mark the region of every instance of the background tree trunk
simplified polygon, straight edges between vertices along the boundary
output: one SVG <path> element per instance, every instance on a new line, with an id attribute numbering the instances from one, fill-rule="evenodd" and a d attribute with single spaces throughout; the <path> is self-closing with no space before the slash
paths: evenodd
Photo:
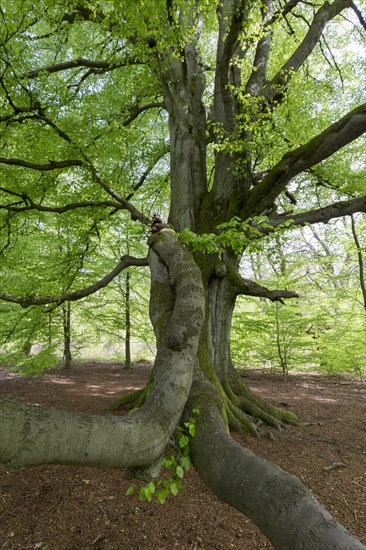
<path id="1" fill-rule="evenodd" d="M 361 246 L 358 238 L 354 216 L 351 215 L 351 228 L 354 241 L 357 251 L 358 262 L 359 274 L 360 286 L 362 294 L 365 313 L 366 315 L 366 286 L 364 270 L 364 260 Z"/>
<path id="2" fill-rule="evenodd" d="M 131 326 L 130 303 L 130 280 L 131 274 L 127 271 L 125 279 L 125 365 L 124 369 L 131 369 L 132 365 L 131 360 Z"/>
<path id="3" fill-rule="evenodd" d="M 71 338 L 71 305 L 70 301 L 65 303 L 62 308 L 63 322 L 64 348 L 63 357 L 63 365 L 65 369 L 70 369 L 72 366 Z"/>

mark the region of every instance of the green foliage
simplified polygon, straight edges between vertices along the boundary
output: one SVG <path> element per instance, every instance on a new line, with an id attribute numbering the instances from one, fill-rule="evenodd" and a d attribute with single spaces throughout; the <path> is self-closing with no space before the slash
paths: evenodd
<path id="1" fill-rule="evenodd" d="M 262 251 L 268 242 L 263 232 L 265 231 L 269 232 L 271 236 L 281 232 L 292 224 L 292 220 L 288 220 L 280 226 L 274 228 L 268 221 L 268 216 L 256 216 L 243 221 L 238 217 L 234 217 L 229 221 L 221 224 L 217 226 L 217 233 L 201 234 L 197 234 L 187 228 L 182 231 L 179 236 L 181 242 L 186 245 L 190 246 L 192 250 L 210 254 L 217 254 L 221 257 L 225 250 L 231 250 L 237 255 L 241 255 L 244 249 L 247 253 Z"/>
<path id="2" fill-rule="evenodd" d="M 283 305 L 277 302 L 273 303 L 258 303 L 250 298 L 245 304 L 241 301 L 234 316 L 233 325 L 233 334 L 231 348 L 233 359 L 239 367 L 243 365 L 252 368 L 267 368 L 273 371 L 278 369 L 285 377 L 289 370 L 310 367 L 316 363 L 317 359 L 312 339 L 306 332 L 309 326 L 309 320 L 298 303 L 300 302 Z"/>
<path id="3" fill-rule="evenodd" d="M 341 222 L 334 222 L 323 228 L 296 230 L 291 231 L 292 238 L 283 239 L 281 235 L 267 245 L 265 253 L 256 253 L 242 266 L 262 284 L 272 288 L 291 288 L 299 293 L 300 299 L 288 301 L 285 305 L 248 298 L 239 300 L 234 313 L 232 332 L 231 351 L 235 364 L 239 367 L 278 369 L 286 376 L 288 370 L 316 370 L 328 373 L 349 373 L 361 375 L 366 371 L 366 312 L 361 297 L 357 253 L 351 236 L 349 220 Z M 363 237 L 364 219 L 358 216 L 359 235 Z M 365 250 L 364 238 L 360 243 Z"/>
<path id="4" fill-rule="evenodd" d="M 52 346 L 49 346 L 45 349 L 38 352 L 37 354 L 28 356 L 20 353 L 6 353 L 0 356 L 1 364 L 9 368 L 10 371 L 15 371 L 23 375 L 41 375 L 45 374 L 47 370 L 52 369 L 59 365 L 60 360 L 57 354 L 56 344 Z"/>
<path id="5" fill-rule="evenodd" d="M 192 415 L 188 421 L 183 423 L 182 427 L 178 427 L 174 441 L 175 453 L 168 457 L 164 456 L 162 460 L 162 466 L 167 470 L 165 478 L 158 481 L 156 483 L 152 481 L 143 486 L 139 490 L 139 498 L 143 501 L 151 502 L 154 496 L 160 504 L 164 504 L 167 498 L 170 494 L 176 496 L 183 486 L 182 481 L 186 472 L 190 469 L 191 465 L 190 452 L 189 447 L 191 440 L 195 435 L 196 431 L 195 421 L 199 413 L 199 409 L 192 409 Z M 130 496 L 138 489 L 135 483 L 126 490 L 126 496 Z"/>

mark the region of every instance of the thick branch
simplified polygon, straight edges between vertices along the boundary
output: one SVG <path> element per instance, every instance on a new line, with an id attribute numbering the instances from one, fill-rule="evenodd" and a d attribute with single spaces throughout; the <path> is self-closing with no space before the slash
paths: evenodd
<path id="1" fill-rule="evenodd" d="M 309 223 L 311 224 L 318 223 L 326 223 L 332 219 L 350 215 L 358 212 L 362 212 L 366 213 L 366 196 L 357 198 L 346 201 L 340 201 L 332 204 L 325 207 L 307 211 L 292 215 L 287 216 L 273 217 L 268 219 L 268 223 L 274 228 L 280 227 L 282 224 L 285 227 L 303 226 Z M 255 227 L 264 234 L 272 233 L 270 228 L 263 228 L 259 225 Z"/>
<path id="2" fill-rule="evenodd" d="M 258 96 L 266 79 L 266 74 L 270 50 L 272 32 L 270 29 L 266 35 L 259 40 L 256 49 L 252 72 L 245 88 L 245 93 L 249 93 L 253 96 Z M 262 10 L 263 23 L 270 17 L 273 11 L 272 4 L 272 0 L 264 0 Z"/>
<path id="3" fill-rule="evenodd" d="M 263 94 L 265 98 L 268 102 L 272 102 L 274 99 L 278 100 L 283 97 L 284 90 L 291 78 L 292 73 L 298 71 L 303 64 L 312 52 L 319 41 L 321 37 L 326 24 L 344 10 L 352 5 L 351 0 L 335 0 L 332 4 L 325 2 L 315 15 L 306 36 L 293 54 L 268 84 L 265 88 Z"/>
<path id="4" fill-rule="evenodd" d="M 79 67 L 85 67 L 97 69 L 102 69 L 103 71 L 112 70 L 125 66 L 129 65 L 133 65 L 139 63 L 134 59 L 129 59 L 118 62 L 117 61 L 111 62 L 104 60 L 102 61 L 90 60 L 82 58 L 78 58 L 76 59 L 67 61 L 60 63 L 58 63 L 44 67 L 30 71 L 24 75 L 28 78 L 32 79 L 37 77 L 46 73 L 50 74 L 60 72 L 62 71 Z"/>
<path id="5" fill-rule="evenodd" d="M 244 0 L 235 0 L 232 2 L 227 0 L 222 2 L 221 22 L 225 31 L 226 35 L 224 41 L 224 45 L 222 53 L 223 68 L 228 72 L 229 64 L 236 49 L 237 43 L 244 19 L 245 19 L 247 2 Z M 229 25 L 227 27 L 227 20 L 231 18 Z"/>
<path id="6" fill-rule="evenodd" d="M 362 13 L 355 4 L 354 2 L 351 2 L 351 7 L 354 12 L 357 16 L 363 28 L 366 30 L 366 21 L 363 16 Z"/>
<path id="7" fill-rule="evenodd" d="M 48 171 L 52 170 L 61 169 L 73 166 L 82 166 L 83 162 L 78 159 L 74 159 L 59 161 L 50 160 L 48 164 L 42 164 L 34 163 L 14 158 L 8 158 L 0 157 L 0 163 L 2 164 L 18 166 L 40 171 Z"/>
<path id="8" fill-rule="evenodd" d="M 118 265 L 109 273 L 92 285 L 83 289 L 68 293 L 64 293 L 57 297 L 48 296 L 40 297 L 26 296 L 28 297 L 18 297 L 1 292 L 0 293 L 0 300 L 9 302 L 21 305 L 23 307 L 28 307 L 32 305 L 43 305 L 53 303 L 59 305 L 66 301 L 75 301 L 86 297 L 95 293 L 102 288 L 106 287 L 122 270 L 130 266 L 145 266 L 149 264 L 147 258 L 137 258 L 127 255 L 122 257 Z"/>
<path id="9" fill-rule="evenodd" d="M 284 303 L 283 299 L 296 298 L 300 296 L 297 293 L 286 289 L 277 289 L 271 290 L 262 285 L 259 284 L 252 280 L 241 277 L 235 266 L 227 264 L 227 271 L 229 279 L 238 295 L 244 295 L 267 298 L 273 302 L 277 301 Z"/>
<path id="10" fill-rule="evenodd" d="M 221 400 L 212 384 L 197 375 L 194 379 L 190 396 L 186 409 L 188 414 L 193 409 L 199 409 L 200 413 L 196 422 L 196 435 L 192 441 L 191 447 L 193 463 L 207 485 L 217 497 L 243 513 L 255 523 L 277 550 L 365 550 L 364 546 L 357 540 L 327 512 L 298 478 L 284 471 L 274 464 L 254 454 L 232 439 L 221 416 Z"/>
<path id="11" fill-rule="evenodd" d="M 278 164 L 253 188 L 245 205 L 240 214 L 243 219 L 259 214 L 267 208 L 285 188 L 292 178 L 329 157 L 346 145 L 350 143 L 366 132 L 366 103 L 351 111 L 341 119 L 330 126 L 307 143 L 286 154 Z"/>
<path id="12" fill-rule="evenodd" d="M 192 257 L 167 230 L 163 230 L 152 238 L 149 255 L 152 277 L 152 299 L 156 299 L 156 294 L 161 293 L 168 302 L 164 311 L 164 299 L 160 304 L 160 310 L 151 316 L 160 342 L 154 368 L 154 380 L 143 407 L 136 413 L 124 417 L 72 414 L 68 412 L 25 405 L 0 398 L 0 462 L 14 467 L 44 464 L 62 464 L 124 468 L 133 468 L 134 475 L 156 477 L 159 471 L 160 459 L 172 433 L 179 421 L 191 387 L 193 367 L 197 362 L 197 351 L 204 311 L 204 293 L 201 274 Z M 168 330 L 171 338 L 164 338 Z"/>
<path id="13" fill-rule="evenodd" d="M 235 102 L 232 92 L 229 87 L 229 71 L 232 58 L 237 48 L 238 43 L 238 39 L 246 13 L 246 2 L 243 0 L 223 0 L 218 8 L 219 24 L 219 32 L 217 48 L 216 68 L 215 77 L 214 110 L 215 121 L 223 124 L 226 130 L 232 131 L 235 126 Z"/>

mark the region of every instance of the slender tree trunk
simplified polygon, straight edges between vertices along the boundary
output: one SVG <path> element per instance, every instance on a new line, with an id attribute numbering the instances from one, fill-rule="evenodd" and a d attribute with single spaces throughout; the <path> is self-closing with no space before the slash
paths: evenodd
<path id="1" fill-rule="evenodd" d="M 30 355 L 31 350 L 32 346 L 32 342 L 29 340 L 28 340 L 24 343 L 23 348 L 23 352 L 26 357 L 29 357 Z"/>
<path id="2" fill-rule="evenodd" d="M 286 382 L 287 379 L 288 369 L 286 358 L 286 352 L 282 349 L 281 342 L 281 329 L 280 325 L 279 316 L 278 306 L 276 303 L 275 310 L 275 314 L 276 336 L 276 342 L 278 355 L 284 381 Z"/>
<path id="3" fill-rule="evenodd" d="M 131 356 L 131 327 L 130 304 L 130 275 L 127 271 L 125 279 L 125 365 L 125 369 L 132 369 Z"/>
<path id="4" fill-rule="evenodd" d="M 72 366 L 71 338 L 71 306 L 70 302 L 66 302 L 62 309 L 63 315 L 63 326 L 64 344 L 63 361 L 63 365 L 65 369 L 70 369 Z"/>
<path id="5" fill-rule="evenodd" d="M 358 259 L 360 285 L 363 298 L 363 302 L 365 311 L 366 316 L 366 286 L 364 268 L 364 260 L 362 251 L 356 230 L 356 224 L 355 226 L 354 216 L 351 216 L 351 228 L 354 241 L 356 246 Z"/>

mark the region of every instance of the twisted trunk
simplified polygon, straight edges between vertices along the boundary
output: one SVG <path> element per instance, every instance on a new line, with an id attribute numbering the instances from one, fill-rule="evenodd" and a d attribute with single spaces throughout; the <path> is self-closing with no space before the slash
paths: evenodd
<path id="1" fill-rule="evenodd" d="M 274 465 L 256 456 L 233 441 L 228 432 L 227 418 L 236 420 L 239 427 L 250 426 L 257 413 L 275 417 L 264 409 L 268 405 L 257 401 L 233 373 L 228 346 L 230 317 L 235 299 L 234 289 L 224 272 L 208 277 L 201 273 L 194 259 L 180 244 L 172 230 L 164 229 L 150 238 L 150 263 L 152 276 L 151 299 L 151 318 L 155 331 L 158 350 L 154 370 L 154 380 L 143 407 L 137 412 L 126 417 L 102 417 L 42 409 L 1 399 L 0 460 L 14 467 L 49 463 L 129 468 L 132 475 L 142 478 L 158 476 L 162 453 L 184 409 L 187 416 L 194 407 L 200 410 L 196 435 L 192 444 L 193 462 L 207 484 L 219 497 L 250 517 L 277 548 L 296 550 L 340 549 L 360 550 L 364 547 L 326 512 L 301 482 Z"/>
<path id="2" fill-rule="evenodd" d="M 153 477 L 159 474 L 161 456 L 182 414 L 191 387 L 193 367 L 197 362 L 198 339 L 203 317 L 203 290 L 200 272 L 190 255 L 179 246 L 177 239 L 168 234 L 162 235 L 158 234 L 150 239 L 150 262 L 152 274 L 151 298 L 151 316 L 155 331 L 158 349 L 154 370 L 154 381 L 142 409 L 124 418 L 111 416 L 103 417 L 84 414 L 72 414 L 52 409 L 47 410 L 0 398 L 0 461 L 14 468 L 44 464 L 62 464 L 128 468 L 132 468 L 136 477 Z"/>

